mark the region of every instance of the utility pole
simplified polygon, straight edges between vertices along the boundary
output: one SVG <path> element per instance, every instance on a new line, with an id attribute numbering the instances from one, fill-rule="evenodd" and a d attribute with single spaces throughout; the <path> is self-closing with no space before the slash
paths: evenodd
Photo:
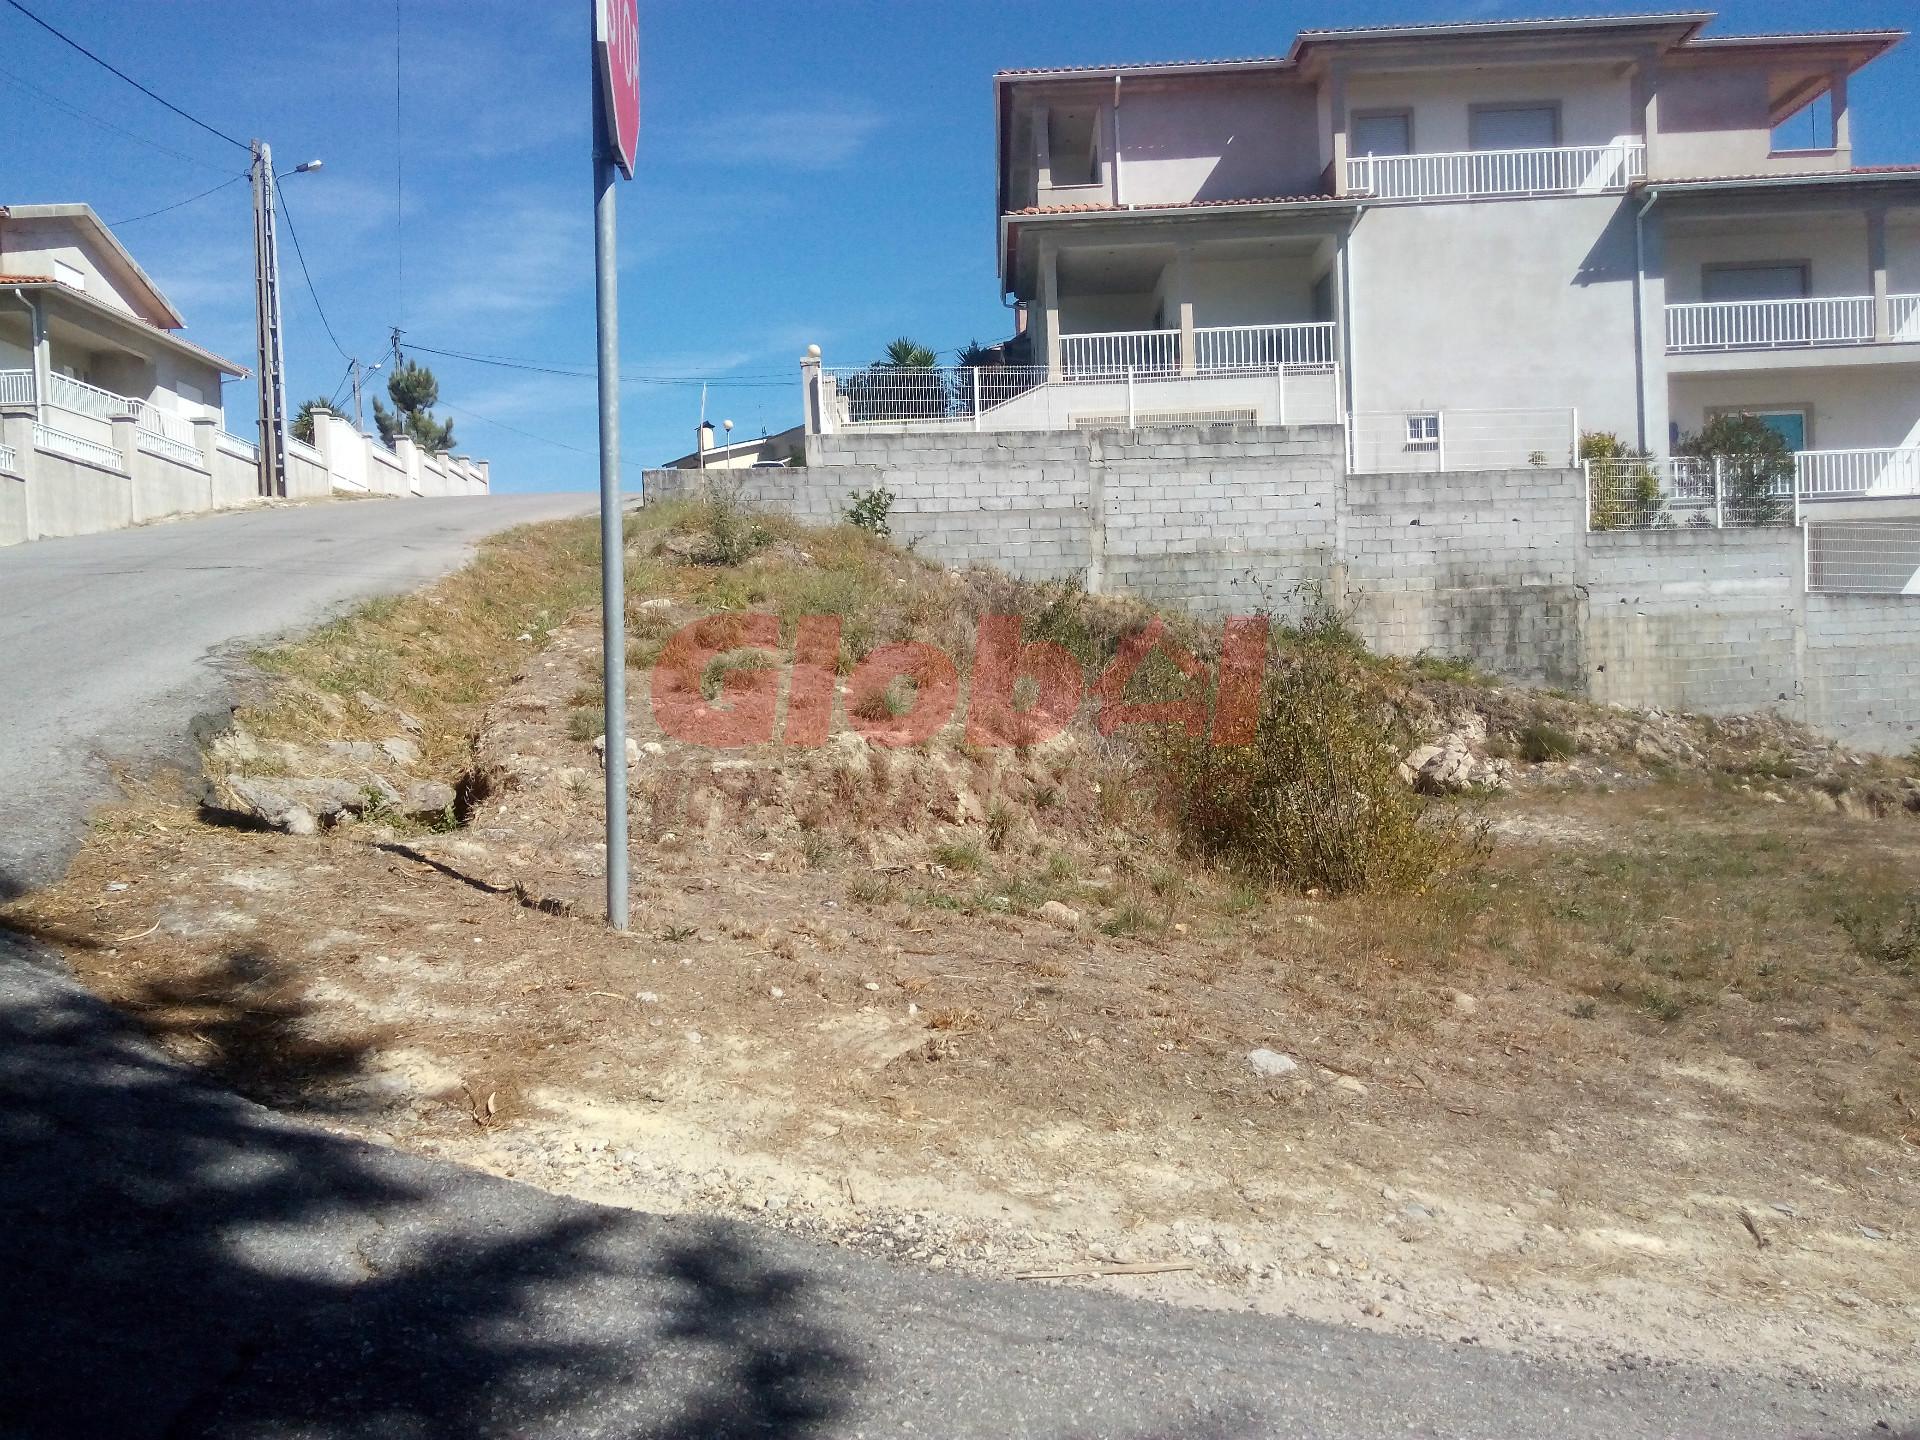
<path id="1" fill-rule="evenodd" d="M 356 431 L 364 434 L 364 417 L 362 401 L 363 369 L 360 361 L 353 359 L 350 364 L 351 381 Z"/>
<path id="2" fill-rule="evenodd" d="M 253 207 L 259 407 L 259 493 L 266 498 L 286 496 L 286 411 L 284 377 L 284 339 L 281 319 L 275 195 L 270 146 L 257 139 L 252 142 L 251 178 Z"/>

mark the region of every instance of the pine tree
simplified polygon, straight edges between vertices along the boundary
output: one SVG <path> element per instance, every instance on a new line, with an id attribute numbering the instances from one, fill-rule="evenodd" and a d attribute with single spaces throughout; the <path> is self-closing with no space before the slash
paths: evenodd
<path id="1" fill-rule="evenodd" d="M 454 446 L 453 421 L 436 421 L 430 410 L 438 400 L 438 382 L 430 370 L 406 359 L 389 376 L 387 389 L 396 409 L 389 411 L 375 395 L 373 403 L 375 421 L 383 440 L 390 446 L 403 433 L 427 453 L 442 453 Z"/>

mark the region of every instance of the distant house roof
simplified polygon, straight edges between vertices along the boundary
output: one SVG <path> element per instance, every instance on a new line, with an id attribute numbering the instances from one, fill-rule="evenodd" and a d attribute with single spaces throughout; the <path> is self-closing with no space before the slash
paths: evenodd
<path id="1" fill-rule="evenodd" d="M 185 320 L 89 204 L 81 203 L 30 205 L 0 205 L 0 221 L 11 220 L 65 219 L 73 221 L 101 244 L 156 313 L 163 328 L 176 329 L 185 326 Z"/>
<path id="2" fill-rule="evenodd" d="M 783 431 L 708 448 L 703 452 L 709 463 L 726 459 L 744 451 L 761 450 L 795 453 L 803 449 L 805 434 L 803 425 L 796 425 Z M 703 451 L 697 450 L 654 467 L 661 469 L 692 469 L 700 467 Z M 704 427 L 709 430 L 713 427 L 709 424 Z"/>

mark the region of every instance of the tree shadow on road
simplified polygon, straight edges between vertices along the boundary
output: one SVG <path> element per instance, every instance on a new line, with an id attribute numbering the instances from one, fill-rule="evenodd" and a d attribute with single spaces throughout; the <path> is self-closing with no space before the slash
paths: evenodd
<path id="1" fill-rule="evenodd" d="M 0 1323 L 13 1340 L 0 1380 L 0 1430 L 9 1436 L 362 1436 L 597 1435 L 663 1440 L 822 1435 L 862 1377 L 835 1337 L 809 1318 L 805 1278 L 762 1252 L 739 1227 L 672 1222 L 593 1208 L 295 1125 L 158 1055 L 124 1019 L 50 970 L 20 963 L 22 947 L 0 934 Z M 246 1017 L 248 1044 L 274 1045 L 272 1014 Z M 350 1071 L 353 1055 L 324 1056 L 330 1076 Z"/>

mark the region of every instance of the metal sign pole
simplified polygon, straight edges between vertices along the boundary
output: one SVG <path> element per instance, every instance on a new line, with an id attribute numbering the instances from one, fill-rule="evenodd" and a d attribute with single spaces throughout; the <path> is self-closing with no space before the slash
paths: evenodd
<path id="1" fill-rule="evenodd" d="M 595 249 L 598 368 L 605 746 L 605 778 L 608 924 L 622 933 L 629 928 L 629 882 L 625 657 L 624 529 L 619 480 L 619 381 L 615 167 L 610 154 L 602 88 L 596 82 L 594 124 Z"/>

